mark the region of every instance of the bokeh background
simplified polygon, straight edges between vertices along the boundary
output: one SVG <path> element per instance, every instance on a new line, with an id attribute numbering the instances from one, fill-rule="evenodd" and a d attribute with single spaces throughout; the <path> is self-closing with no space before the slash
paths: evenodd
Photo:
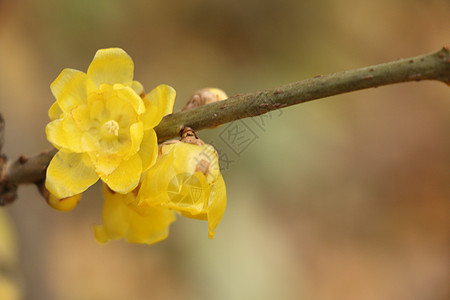
<path id="1" fill-rule="evenodd" d="M 102 247 L 94 241 L 92 226 L 101 222 L 102 201 L 98 185 L 91 188 L 76 209 L 66 214 L 49 208 L 32 185 L 20 187 L 18 201 L 0 211 L 0 245 L 3 275 L 15 284 L 18 299 L 70 300 L 163 299 L 256 299 L 437 300 L 450 298 L 450 89 L 440 82 L 412 82 L 351 93 L 290 107 L 265 116 L 241 121 L 254 137 L 247 147 L 237 155 L 224 141 L 226 126 L 199 132 L 202 138 L 217 145 L 229 162 L 222 165 L 228 193 L 227 210 L 213 240 L 207 239 L 207 223 L 180 218 L 172 225 L 169 239 L 151 246 L 114 242 Z M 450 2 L 446 0 L 362 0 L 273 1 L 259 0 L 127 1 L 0 0 L 0 109 L 6 120 L 5 152 L 12 160 L 22 154 L 33 155 L 51 147 L 44 136 L 48 109 L 54 100 L 48 87 L 64 67 L 86 70 L 97 49 L 116 46 L 125 49 L 135 61 L 135 77 L 149 90 L 161 83 L 171 84 L 177 91 L 177 111 L 195 90 L 209 86 L 220 87 L 230 95 L 261 90 L 323 74 L 356 68 L 433 51 L 450 42 Z M 2 295 L 15 293 L 1 282 Z"/>

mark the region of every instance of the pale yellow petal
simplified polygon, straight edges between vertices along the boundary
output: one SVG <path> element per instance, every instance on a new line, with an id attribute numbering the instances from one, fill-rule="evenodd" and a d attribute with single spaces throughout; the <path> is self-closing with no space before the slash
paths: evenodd
<path id="1" fill-rule="evenodd" d="M 103 214 L 103 225 L 94 227 L 95 235 L 98 242 L 103 243 L 113 240 L 124 238 L 129 242 L 152 244 L 162 240 L 168 236 L 169 230 L 169 226 L 175 219 L 175 215 L 171 210 L 164 208 L 154 208 L 148 209 L 143 213 L 136 211 L 136 207 L 131 205 L 135 200 L 132 192 L 124 195 L 113 192 L 104 185 L 103 191 L 105 199 Z"/>
<path id="2" fill-rule="evenodd" d="M 195 144 L 183 143 L 181 142 L 176 144 L 176 145 L 173 149 L 175 157 L 177 157 L 177 161 L 174 165 L 176 172 L 186 172 L 193 173 L 197 170 L 204 171 L 207 178 L 208 183 L 211 183 L 215 181 L 220 171 L 218 164 L 218 158 L 216 153 L 214 149 L 211 145 L 206 144 L 201 146 Z"/>
<path id="3" fill-rule="evenodd" d="M 46 186 L 48 190 L 58 198 L 66 198 L 81 193 L 98 180 L 98 176 L 87 154 L 83 154 L 75 153 L 63 150 L 60 150 L 52 159 L 47 169 Z"/>
<path id="4" fill-rule="evenodd" d="M 136 94 L 140 96 L 144 94 L 144 88 L 140 82 L 136 81 L 134 81 L 126 83 L 123 85 L 131 87 L 136 93 Z"/>
<path id="5" fill-rule="evenodd" d="M 218 167 L 218 157 L 212 146 L 208 145 L 199 146 L 197 145 L 180 142 L 173 144 L 169 144 L 160 146 L 160 153 L 155 164 L 147 172 L 140 189 L 138 197 L 139 201 L 139 205 L 148 207 L 159 206 L 170 208 L 181 213 L 185 217 L 208 221 L 209 238 L 213 238 L 215 229 L 218 225 L 224 213 L 226 206 L 226 192 L 225 183 Z"/>
<path id="6" fill-rule="evenodd" d="M 81 140 L 81 145 L 83 152 L 98 152 L 100 149 L 100 145 L 99 141 L 101 137 L 100 131 L 96 130 L 90 130 L 92 131 L 82 133 Z"/>
<path id="7" fill-rule="evenodd" d="M 158 149 L 157 138 L 155 131 L 152 129 L 144 132 L 144 134 L 140 147 L 138 154 L 140 155 L 142 162 L 143 172 L 147 171 L 155 162 L 157 158 L 158 153 Z"/>
<path id="8" fill-rule="evenodd" d="M 95 121 L 90 118 L 90 114 L 89 107 L 86 105 L 81 105 L 72 110 L 72 111 L 70 115 L 80 130 L 85 131 L 89 130 L 93 125 L 93 121 Z"/>
<path id="9" fill-rule="evenodd" d="M 52 92 L 58 103 L 60 107 L 63 112 L 68 113 L 75 107 L 84 103 L 86 103 L 87 96 L 86 85 L 86 74 L 80 71 L 72 69 L 64 69 L 54 82 L 51 84 L 51 88 Z"/>
<path id="10" fill-rule="evenodd" d="M 115 93 L 116 92 L 118 97 L 123 101 L 132 105 L 135 110 L 138 114 L 142 114 L 145 110 L 145 106 L 143 101 L 141 97 L 130 87 L 120 85 L 116 85 L 117 86 L 114 86 Z"/>
<path id="11" fill-rule="evenodd" d="M 139 151 L 142 140 L 144 135 L 143 124 L 142 122 L 136 122 L 130 126 L 130 133 L 131 143 L 130 154 L 133 155 Z"/>
<path id="12" fill-rule="evenodd" d="M 55 101 L 50 108 L 48 112 L 49 117 L 51 121 L 53 121 L 62 117 L 63 112 L 60 107 L 57 101 Z"/>
<path id="13" fill-rule="evenodd" d="M 90 153 L 89 153 L 91 160 L 95 167 L 97 174 L 101 177 L 105 177 L 109 175 L 115 171 L 122 162 L 123 158 L 117 155 L 113 154 L 101 154 L 94 152 Z"/>
<path id="14" fill-rule="evenodd" d="M 93 100 L 89 99 L 90 100 L 88 108 L 89 116 L 88 118 L 91 119 L 102 120 L 107 117 L 107 114 L 105 110 L 105 102 L 103 98 L 99 97 L 96 99 L 92 96 Z"/>
<path id="15" fill-rule="evenodd" d="M 165 115 L 171 114 L 173 110 L 173 106 L 176 94 L 175 90 L 171 87 L 167 85 L 160 85 L 145 96 L 146 109 L 144 113 L 141 117 L 141 119 L 144 123 L 144 130 L 148 130 L 157 126 Z"/>
<path id="16" fill-rule="evenodd" d="M 196 145 L 179 142 L 179 143 L 159 146 L 162 154 L 158 156 L 156 163 L 147 171 L 147 175 L 142 184 L 140 191 L 140 201 L 149 205 L 172 205 L 169 195 L 174 195 L 182 190 L 185 194 L 189 191 L 183 187 L 182 182 L 189 179 L 193 174 L 197 172 L 196 167 L 202 157 L 198 158 L 204 147 Z M 193 207 L 191 212 L 199 214 L 198 207 Z M 201 182 L 205 178 L 196 180 L 199 186 L 202 186 Z M 194 181 L 197 177 L 191 179 Z M 206 189 L 203 194 L 207 193 Z"/>
<path id="17" fill-rule="evenodd" d="M 133 81 L 134 64 L 130 56 L 123 50 L 119 48 L 109 48 L 98 50 L 87 71 L 87 76 L 99 87 L 104 83 L 112 85 L 119 83 L 125 83 Z"/>
<path id="18" fill-rule="evenodd" d="M 140 205 L 144 206 L 148 206 L 167 205 L 170 201 L 168 193 L 168 189 L 169 183 L 173 178 L 177 176 L 172 167 L 174 159 L 173 152 L 168 152 L 167 154 L 162 156 L 158 157 L 157 161 L 147 172 L 145 177 L 142 182 L 138 197 Z"/>
<path id="19" fill-rule="evenodd" d="M 83 152 L 81 143 L 81 139 L 82 133 L 71 117 L 69 115 L 62 119 L 58 119 L 51 122 L 46 126 L 46 132 L 47 138 L 55 147 L 60 148 L 65 148 L 70 150 L 74 152 Z"/>
<path id="20" fill-rule="evenodd" d="M 208 204 L 208 200 L 210 193 L 210 187 L 206 181 L 205 176 L 200 171 L 193 174 L 185 173 L 179 173 L 170 180 L 167 191 L 170 201 L 166 206 L 180 212 L 185 212 L 194 219 L 196 215 L 202 215 L 206 213 L 206 208 Z M 199 219 L 204 219 L 203 216 Z"/>
<path id="21" fill-rule="evenodd" d="M 225 183 L 220 172 L 216 183 L 212 186 L 209 198 L 207 211 L 208 219 L 209 238 L 213 239 L 215 229 L 218 225 L 225 211 L 226 207 L 226 188 Z"/>
<path id="22" fill-rule="evenodd" d="M 140 157 L 137 153 L 127 160 L 123 161 L 110 175 L 101 177 L 104 182 L 114 191 L 120 193 L 127 193 L 137 187 L 142 171 L 142 162 Z"/>

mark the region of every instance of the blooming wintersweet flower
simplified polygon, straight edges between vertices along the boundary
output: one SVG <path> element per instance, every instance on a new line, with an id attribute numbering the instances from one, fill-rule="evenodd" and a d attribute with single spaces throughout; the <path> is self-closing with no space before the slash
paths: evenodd
<path id="1" fill-rule="evenodd" d="M 138 207 L 164 207 L 180 212 L 183 216 L 208 221 L 209 238 L 213 238 L 215 229 L 219 223 L 224 213 L 226 205 L 226 190 L 224 181 L 220 172 L 217 153 L 211 145 L 204 144 L 200 145 L 179 141 L 160 145 L 157 161 L 147 172 L 138 193 Z"/>
<path id="2" fill-rule="evenodd" d="M 106 242 L 123 238 L 129 242 L 138 243 L 153 244 L 166 238 L 169 233 L 169 226 L 175 219 L 175 214 L 172 210 L 162 207 L 156 207 L 146 208 L 138 207 L 136 196 L 139 186 L 132 192 L 125 194 L 116 193 L 111 190 L 105 185 L 103 185 L 103 193 L 105 199 L 103 213 L 103 225 L 94 226 L 95 239 L 100 243 L 106 243 Z"/>
<path id="3" fill-rule="evenodd" d="M 174 89 L 166 85 L 159 86 L 146 95 L 141 84 L 133 79 L 134 63 L 126 52 L 118 48 L 110 48 L 98 50 L 86 73 L 72 69 L 65 69 L 51 85 L 51 89 L 56 101 L 49 110 L 50 123 L 46 127 L 47 139 L 59 150 L 47 168 L 46 187 L 57 199 L 66 198 L 81 193 L 101 178 L 111 190 L 120 193 L 127 193 L 137 187 L 142 173 L 155 163 L 157 152 L 157 137 L 153 128 L 160 122 L 164 115 L 171 113 L 175 97 Z"/>

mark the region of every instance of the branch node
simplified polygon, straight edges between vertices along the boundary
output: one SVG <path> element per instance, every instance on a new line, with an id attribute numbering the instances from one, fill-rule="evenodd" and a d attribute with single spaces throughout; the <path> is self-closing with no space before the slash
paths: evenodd
<path id="1" fill-rule="evenodd" d="M 21 155 L 18 160 L 20 164 L 23 164 L 27 162 L 28 160 L 28 159 L 25 155 Z"/>

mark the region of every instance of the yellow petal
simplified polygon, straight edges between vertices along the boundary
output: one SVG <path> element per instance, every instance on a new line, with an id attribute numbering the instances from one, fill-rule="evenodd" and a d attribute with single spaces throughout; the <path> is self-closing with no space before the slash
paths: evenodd
<path id="1" fill-rule="evenodd" d="M 180 212 L 185 212 L 194 219 L 196 215 L 200 215 L 200 219 L 204 219 L 203 215 L 206 213 L 206 208 L 208 204 L 208 200 L 210 193 L 210 187 L 206 181 L 205 176 L 199 172 L 193 174 L 185 173 L 179 173 L 170 180 L 167 191 L 170 201 L 166 206 Z"/>
<path id="2" fill-rule="evenodd" d="M 60 107 L 57 101 L 55 101 L 50 108 L 48 112 L 49 117 L 51 121 L 53 121 L 60 118 L 63 113 L 63 112 Z"/>
<path id="3" fill-rule="evenodd" d="M 207 210 L 208 220 L 209 238 L 213 239 L 215 229 L 218 225 L 225 211 L 226 207 L 226 188 L 225 183 L 220 172 L 216 183 L 212 186 L 208 202 L 208 206 Z"/>
<path id="4" fill-rule="evenodd" d="M 73 120 L 70 115 L 69 115 L 64 118 L 55 120 L 46 125 L 46 132 L 47 138 L 55 147 L 60 148 L 66 148 L 74 152 L 81 152 L 83 151 L 81 143 L 81 139 L 82 133 L 77 126 Z"/>
<path id="5" fill-rule="evenodd" d="M 172 113 L 173 109 L 173 106 L 176 94 L 175 90 L 171 87 L 167 85 L 160 85 L 152 90 L 149 94 L 145 96 L 146 109 L 144 113 L 141 117 L 141 119 L 144 123 L 144 130 L 148 130 L 157 126 L 165 115 Z"/>
<path id="6" fill-rule="evenodd" d="M 51 161 L 47 169 L 46 186 L 48 190 L 58 198 L 66 198 L 81 193 L 98 180 L 98 177 L 88 155 L 70 152 L 63 149 L 56 154 Z"/>
<path id="7" fill-rule="evenodd" d="M 70 114 L 75 123 L 82 131 L 86 131 L 95 126 L 93 123 L 94 120 L 90 118 L 90 114 L 89 107 L 86 105 L 80 105 L 72 110 Z"/>
<path id="8" fill-rule="evenodd" d="M 89 115 L 89 119 L 93 119 L 100 120 L 106 118 L 105 103 L 104 99 L 97 95 L 94 96 L 90 98 L 89 99 L 89 104 L 87 107 Z"/>
<path id="9" fill-rule="evenodd" d="M 83 151 L 86 152 L 95 152 L 99 151 L 100 145 L 100 140 L 101 136 L 98 130 L 90 130 L 92 131 L 82 133 L 81 140 L 81 146 Z"/>
<path id="10" fill-rule="evenodd" d="M 215 181 L 220 171 L 217 154 L 212 146 L 207 144 L 201 146 L 187 143 L 179 142 L 173 147 L 174 155 L 177 158 L 173 165 L 176 173 L 187 172 L 192 174 L 198 171 L 203 171 L 209 184 Z M 167 147 L 171 145 L 165 145 L 162 147 Z M 162 149 L 163 153 L 166 150 Z"/>
<path id="11" fill-rule="evenodd" d="M 123 50 L 119 48 L 110 48 L 98 50 L 87 71 L 87 75 L 99 88 L 101 84 L 106 83 L 112 85 L 119 83 L 125 83 L 133 81 L 134 64 L 130 56 Z"/>
<path id="12" fill-rule="evenodd" d="M 140 206 L 151 206 L 166 205 L 170 202 L 168 191 L 169 182 L 177 175 L 172 167 L 174 159 L 174 155 L 173 152 L 169 152 L 165 155 L 157 157 L 157 162 L 148 170 L 145 177 L 142 182 L 138 197 Z"/>
<path id="13" fill-rule="evenodd" d="M 142 164 L 143 172 L 147 171 L 155 162 L 157 158 L 158 151 L 157 138 L 155 131 L 152 129 L 144 132 L 144 134 L 140 147 L 138 154 L 140 155 L 142 162 Z"/>
<path id="14" fill-rule="evenodd" d="M 141 159 L 137 153 L 127 160 L 123 161 L 117 168 L 114 172 L 107 176 L 101 176 L 102 179 L 113 191 L 124 194 L 129 192 L 137 187 L 142 171 L 142 163 Z"/>
<path id="15" fill-rule="evenodd" d="M 126 83 L 123 85 L 131 87 L 136 93 L 136 94 L 140 96 L 144 94 L 144 88 L 140 82 L 136 81 L 131 81 L 133 82 Z"/>
<path id="16" fill-rule="evenodd" d="M 69 113 L 73 108 L 86 102 L 87 97 L 86 86 L 86 74 L 80 71 L 72 69 L 64 69 L 54 82 L 51 84 L 51 88 L 52 92 L 58 103 L 63 112 Z"/>
<path id="17" fill-rule="evenodd" d="M 147 172 L 138 194 L 139 203 L 140 207 L 167 207 L 179 212 L 185 217 L 208 221 L 209 238 L 213 238 L 215 229 L 218 225 L 224 213 L 226 205 L 226 192 L 225 183 L 218 167 L 218 158 L 212 146 L 208 145 L 201 146 L 180 142 L 160 146 L 159 155 L 155 164 Z M 214 168 L 217 163 L 217 170 Z"/>
<path id="18" fill-rule="evenodd" d="M 138 114 L 142 114 L 145 110 L 145 106 L 143 101 L 141 97 L 130 87 L 120 85 L 116 85 L 115 84 L 114 89 L 116 92 L 118 97 L 127 103 L 130 103 Z"/>
<path id="19" fill-rule="evenodd" d="M 179 142 L 175 144 L 169 144 L 160 146 L 160 153 L 155 164 L 148 170 L 146 178 L 144 179 L 139 193 L 141 201 L 146 203 L 151 206 L 154 205 L 171 205 L 168 191 L 170 185 L 170 190 L 172 194 L 176 191 L 182 189 L 182 182 L 187 180 L 197 172 L 197 165 L 202 161 L 204 153 L 208 153 L 212 146 L 208 145 L 201 146 Z M 196 175 L 191 179 L 196 181 L 199 187 L 202 186 L 204 195 L 209 192 L 202 182 L 206 178 L 201 178 Z M 193 207 L 191 212 L 199 214 L 199 212 L 197 208 Z M 217 161 L 217 156 L 214 157 Z M 182 192 L 187 194 L 187 191 Z"/>
<path id="20" fill-rule="evenodd" d="M 139 151 L 141 143 L 143 139 L 144 132 L 143 127 L 143 123 L 141 122 L 136 122 L 130 126 L 130 131 L 131 145 L 130 154 L 132 154 L 133 155 Z"/>
<path id="21" fill-rule="evenodd" d="M 105 177 L 113 173 L 123 161 L 123 158 L 117 155 L 113 154 L 100 154 L 95 152 L 93 153 L 89 153 L 89 155 L 95 167 L 95 169 L 97 173 L 100 177 Z"/>
<path id="22" fill-rule="evenodd" d="M 82 194 L 77 194 L 73 196 L 66 198 L 60 199 L 58 198 L 54 195 L 50 193 L 48 198 L 47 201 L 51 207 L 52 207 L 57 210 L 62 211 L 69 211 L 75 208 L 79 201 L 81 200 Z"/>
<path id="23" fill-rule="evenodd" d="M 154 208 L 146 209 L 144 213 L 136 210 L 136 207 L 132 205 L 136 200 L 132 193 L 124 194 L 115 193 L 104 185 L 103 192 L 105 199 L 103 214 L 103 225 L 94 227 L 95 235 L 98 242 L 103 243 L 113 240 L 124 238 L 129 242 L 151 244 L 163 240 L 168 236 L 169 230 L 169 226 L 175 219 L 175 215 L 171 210 L 164 208 Z"/>

